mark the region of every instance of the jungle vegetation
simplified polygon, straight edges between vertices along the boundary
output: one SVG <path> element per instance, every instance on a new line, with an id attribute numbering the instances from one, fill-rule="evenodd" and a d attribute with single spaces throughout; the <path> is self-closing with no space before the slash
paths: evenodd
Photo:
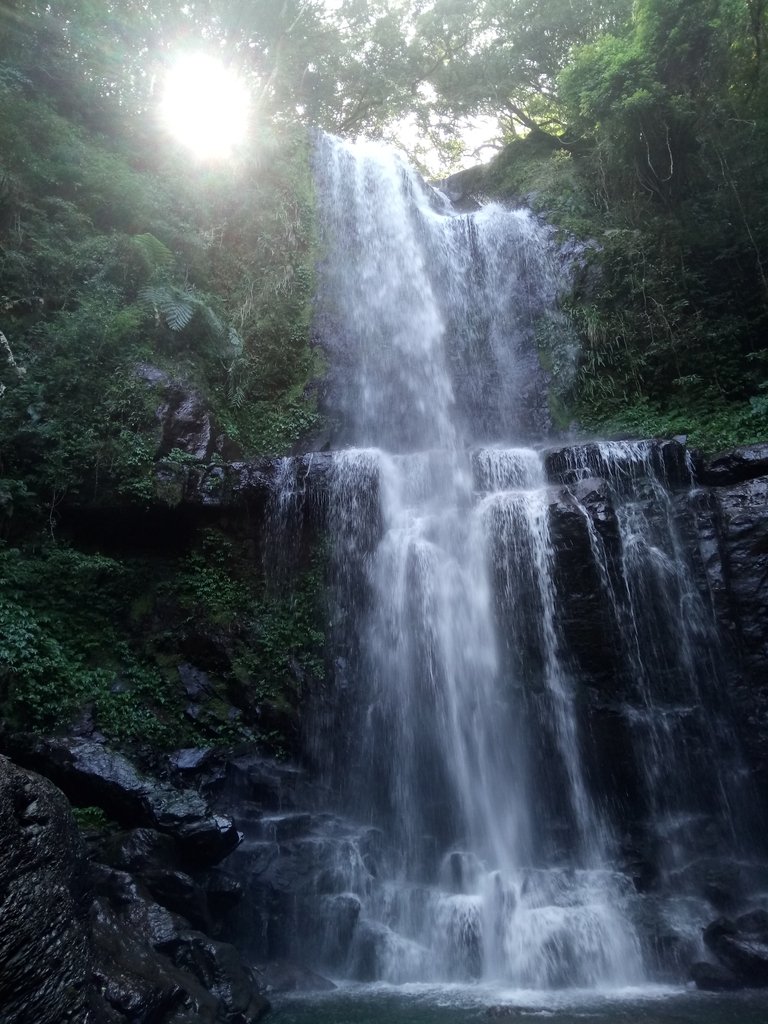
<path id="1" fill-rule="evenodd" d="M 201 534 L 194 549 L 169 560 L 150 584 L 142 559 L 71 546 L 59 523 L 66 508 L 144 506 L 156 499 L 158 381 L 174 380 L 201 395 L 237 452 L 245 456 L 285 453 L 318 425 L 317 385 L 324 367 L 311 338 L 313 270 L 317 257 L 311 171 L 311 130 L 385 137 L 446 175 L 476 158 L 491 161 L 468 174 L 476 192 L 525 200 L 582 247 L 582 269 L 557 321 L 540 325 L 541 358 L 553 374 L 552 407 L 559 427 L 596 433 L 685 434 L 709 450 L 768 437 L 768 39 L 766 0 L 239 0 L 9 0 L 0 9 L 0 695 L 5 716 L 44 729 L 66 721 L 87 703 L 109 736 L 165 743 L 244 736 L 249 730 L 226 718 L 184 719 L 170 654 L 183 642 L 163 625 L 164 608 L 185 636 L 224 626 L 231 659 L 220 685 L 252 687 L 276 706 L 298 700 L 296 676 L 321 678 L 317 652 L 322 644 L 316 566 L 287 602 L 247 576 L 239 554 Z M 227 163 L 201 163 L 166 135 L 155 114 L 163 76 L 177 53 L 204 49 L 238 72 L 252 93 L 251 126 L 246 143 Z"/>

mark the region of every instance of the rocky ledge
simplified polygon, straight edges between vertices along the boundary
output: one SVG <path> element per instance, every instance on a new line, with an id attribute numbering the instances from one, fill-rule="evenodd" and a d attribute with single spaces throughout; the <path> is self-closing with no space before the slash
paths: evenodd
<path id="1" fill-rule="evenodd" d="M 756 910 L 734 919 L 719 918 L 711 923 L 704 932 L 704 941 L 708 950 L 714 957 L 716 962 L 700 962 L 693 965 L 690 975 L 699 989 L 714 991 L 723 991 L 749 987 L 768 987 L 768 911 Z"/>
<path id="2" fill-rule="evenodd" d="M 243 963 L 235 947 L 210 935 L 240 895 L 237 882 L 214 866 L 238 843 L 233 821 L 213 814 L 199 794 L 158 783 L 143 775 L 123 756 L 81 740 L 16 741 L 21 754 L 58 779 L 78 802 L 98 796 L 100 806 L 120 821 L 141 826 L 92 835 L 87 847 L 75 823 L 68 800 L 51 781 L 0 756 L 0 808 L 5 826 L 0 854 L 0 1004 L 4 1024 L 253 1024 L 270 1009 L 254 971 Z"/>

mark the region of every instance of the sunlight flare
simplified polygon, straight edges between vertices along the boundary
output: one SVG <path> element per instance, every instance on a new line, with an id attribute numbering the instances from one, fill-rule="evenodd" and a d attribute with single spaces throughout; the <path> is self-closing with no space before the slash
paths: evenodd
<path id="1" fill-rule="evenodd" d="M 160 109 L 162 122 L 175 139 L 194 152 L 200 159 L 218 159 L 228 157 L 238 145 L 243 142 L 247 134 L 250 99 L 247 86 L 236 74 L 217 59 L 202 54 L 180 57 L 169 71 L 165 83 Z"/>

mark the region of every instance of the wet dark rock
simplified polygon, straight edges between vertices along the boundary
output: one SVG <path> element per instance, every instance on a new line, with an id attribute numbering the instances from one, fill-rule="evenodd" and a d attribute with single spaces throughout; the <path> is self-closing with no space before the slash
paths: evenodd
<path id="1" fill-rule="evenodd" d="M 313 815 L 304 812 L 272 816 L 264 820 L 263 827 L 266 833 L 266 837 L 278 843 L 284 843 L 290 840 L 305 836 L 312 830 L 315 822 Z"/>
<path id="2" fill-rule="evenodd" d="M 356 932 L 352 963 L 351 974 L 354 979 L 361 982 L 369 982 L 377 980 L 379 965 L 387 946 L 388 936 L 388 928 L 376 922 L 364 921 L 359 923 Z"/>
<path id="3" fill-rule="evenodd" d="M 592 477 L 607 478 L 611 476 L 611 465 L 603 447 L 595 442 L 549 449 L 543 453 L 545 472 L 551 482 L 572 485 L 583 475 L 585 467 Z M 674 440 L 640 441 L 647 453 L 646 458 L 648 467 L 671 487 L 688 487 L 691 481 L 691 456 L 683 445 Z M 632 475 L 639 477 L 645 474 L 645 466 L 639 461 L 633 464 Z"/>
<path id="4" fill-rule="evenodd" d="M 243 888 L 241 883 L 231 874 L 220 869 L 215 868 L 197 876 L 196 881 L 207 894 L 209 908 L 211 915 L 215 918 L 223 916 L 236 907 L 242 897 Z"/>
<path id="5" fill-rule="evenodd" d="M 749 446 L 741 447 L 704 459 L 699 472 L 700 483 L 711 486 L 725 486 L 744 482 L 768 475 L 768 444 L 763 443 Z"/>
<path id="6" fill-rule="evenodd" d="M 617 676 L 619 672 L 618 653 L 615 638 L 616 623 L 610 603 L 606 598 L 598 567 L 592 555 L 588 516 L 600 517 L 600 528 L 607 545 L 612 542 L 615 531 L 615 514 L 602 484 L 591 478 L 580 491 L 588 501 L 583 505 L 569 492 L 562 492 L 549 507 L 549 522 L 554 554 L 553 573 L 558 601 L 559 626 L 572 654 L 575 671 L 591 686 L 615 699 Z"/>
<path id="7" fill-rule="evenodd" d="M 178 853 L 174 839 L 168 835 L 146 827 L 110 834 L 102 843 L 98 853 L 100 860 L 109 866 L 126 871 L 136 872 L 140 870 L 172 867 L 178 861 Z"/>
<path id="8" fill-rule="evenodd" d="M 85 851 L 66 799 L 48 780 L 22 769 L 0 756 L 0 819 L 3 831 L 0 846 L 0 1016 L 5 1024 L 80 1024 L 85 1020 L 91 980 L 91 951 L 88 929 L 88 908 L 91 900 Z"/>
<path id="9" fill-rule="evenodd" d="M 768 986 L 768 912 L 759 910 L 741 916 L 734 921 L 727 918 L 720 918 L 710 924 L 704 931 L 704 941 L 706 946 L 729 971 L 744 985 L 758 987 Z"/>
<path id="10" fill-rule="evenodd" d="M 593 519 L 602 522 L 615 519 L 615 512 L 612 506 L 609 485 L 605 479 L 598 477 L 589 477 L 578 481 L 571 485 L 571 492 L 580 504 L 588 510 Z"/>
<path id="11" fill-rule="evenodd" d="M 302 797 L 301 788 L 303 781 L 303 773 L 294 766 L 279 763 L 257 755 L 247 754 L 242 756 L 229 759 L 226 765 L 226 779 L 224 788 L 229 798 L 251 800 L 264 810 L 279 811 L 293 808 Z"/>
<path id="12" fill-rule="evenodd" d="M 701 891 L 715 909 L 723 912 L 732 910 L 739 903 L 742 896 L 741 887 L 740 870 L 738 865 L 730 864 L 714 864 L 706 869 L 702 880 Z"/>
<path id="13" fill-rule="evenodd" d="M 269 1004 L 261 993 L 255 979 L 241 961 L 238 951 L 230 944 L 219 942 L 197 931 L 188 930 L 180 932 L 162 947 L 176 966 L 197 978 L 209 992 L 218 999 L 228 1015 L 227 1020 L 232 1019 L 248 1024 L 260 1020 L 269 1009 Z"/>
<path id="14" fill-rule="evenodd" d="M 362 907 L 360 899 L 352 893 L 340 893 L 326 896 L 322 900 L 322 917 L 330 923 L 329 935 L 335 936 L 333 944 L 326 942 L 325 954 L 329 962 L 341 966 L 345 964 L 354 938 L 355 929 L 360 918 Z"/>
<path id="15" fill-rule="evenodd" d="M 302 965 L 286 961 L 276 961 L 253 968 L 263 990 L 267 993 L 274 993 L 320 991 L 328 991 L 333 990 L 337 987 L 333 982 Z"/>
<path id="16" fill-rule="evenodd" d="M 192 700 L 199 700 L 212 695 L 215 691 L 209 676 L 206 672 L 187 663 L 181 663 L 177 669 L 182 686 L 187 697 Z"/>
<path id="17" fill-rule="evenodd" d="M 183 775 L 197 776 L 211 764 L 215 756 L 213 751 L 209 748 L 201 748 L 197 747 L 178 750 L 169 756 L 169 764 L 173 770 Z"/>
<path id="18" fill-rule="evenodd" d="M 768 792 L 768 683 L 765 667 L 768 661 L 768 487 L 768 476 L 714 490 L 717 513 L 707 551 L 707 572 L 709 585 L 715 598 L 718 616 L 731 656 L 731 666 L 728 693 L 747 760 L 754 772 L 757 787 L 763 793 Z"/>
<path id="19" fill-rule="evenodd" d="M 171 505 L 182 505 L 192 508 L 249 510 L 257 515 L 264 514 L 275 491 L 277 480 L 285 475 L 285 464 L 283 459 L 264 457 L 250 460 L 211 464 L 188 464 L 161 462 L 155 467 L 155 490 L 157 497 Z M 307 454 L 294 456 L 290 463 L 294 510 L 299 523 L 305 511 L 311 519 L 321 514 L 326 505 L 330 481 L 334 465 L 334 454 L 330 452 L 312 452 Z"/>
<path id="20" fill-rule="evenodd" d="M 176 933 L 176 923 L 169 914 L 152 912 L 152 903 L 128 875 L 99 873 L 97 884 L 99 896 L 93 905 L 91 923 L 98 960 L 94 972 L 98 987 L 108 1005 L 119 1015 L 118 1019 L 136 1024 L 165 1024 L 175 1020 L 175 1013 L 182 1009 L 192 1015 L 190 1019 L 206 1024 L 218 1024 L 220 1003 L 195 977 L 179 971 L 170 959 L 159 953 L 157 947 L 172 940 Z"/>
<path id="21" fill-rule="evenodd" d="M 197 791 L 175 789 L 139 772 L 125 756 L 94 742 L 82 738 L 17 736 L 10 741 L 17 759 L 51 778 L 69 797 L 73 803 L 83 806 L 96 805 L 103 808 L 109 817 L 126 826 L 147 827 L 173 836 L 184 861 L 202 866 L 217 863 L 238 845 L 239 835 L 231 818 L 215 814 Z"/>
<path id="22" fill-rule="evenodd" d="M 690 979 L 695 982 L 698 989 L 706 991 L 730 991 L 744 987 L 735 974 L 727 968 L 717 964 L 701 961 L 693 964 L 690 969 Z"/>
<path id="23" fill-rule="evenodd" d="M 759 935 L 768 940 L 768 911 L 761 909 L 756 909 L 741 915 L 736 918 L 736 926 L 744 932 L 751 934 Z"/>
<path id="24" fill-rule="evenodd" d="M 161 906 L 188 919 L 195 927 L 207 932 L 212 930 L 212 921 L 208 903 L 208 893 L 187 874 L 179 870 L 155 868 L 141 871 L 139 877 L 153 897 Z"/>
<path id="25" fill-rule="evenodd" d="M 98 958 L 95 973 L 100 990 L 113 1010 L 132 1024 L 178 1024 L 183 1021 L 207 1024 L 251 1024 L 266 1013 L 268 1005 L 234 947 L 219 942 L 191 929 L 187 919 L 157 904 L 144 882 L 128 874 L 100 865 L 94 865 L 94 878 L 96 897 L 92 911 L 92 927 Z"/>
<path id="26" fill-rule="evenodd" d="M 138 364 L 135 370 L 136 376 L 159 393 L 160 401 L 155 414 L 160 427 L 158 455 L 162 457 L 175 450 L 180 451 L 202 462 L 208 462 L 215 455 L 225 459 L 237 459 L 241 451 L 217 424 L 203 397 L 195 390 L 183 382 L 175 379 L 159 368 L 148 364 Z"/>

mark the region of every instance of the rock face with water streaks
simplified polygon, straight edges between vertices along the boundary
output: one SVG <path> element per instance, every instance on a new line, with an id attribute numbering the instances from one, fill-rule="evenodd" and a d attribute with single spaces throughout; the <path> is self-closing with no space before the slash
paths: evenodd
<path id="1" fill-rule="evenodd" d="M 765 679 L 768 662 L 768 468 L 765 461 L 767 446 L 738 450 L 735 472 L 739 480 L 711 487 L 717 511 L 716 532 L 719 543 L 717 556 L 708 565 L 716 594 L 720 598 L 719 611 L 723 632 L 727 638 L 737 670 L 731 676 L 729 689 L 748 757 L 757 772 L 761 788 L 765 791 L 768 781 L 768 684 Z M 711 465 L 720 466 L 728 461 L 722 456 Z"/>
<path id="2" fill-rule="evenodd" d="M 768 693 L 763 670 L 768 642 L 768 598 L 765 587 L 767 478 L 743 474 L 762 471 L 762 461 L 739 452 L 737 478 L 699 485 L 714 476 L 674 444 L 563 447 L 543 459 L 530 450 L 475 449 L 470 463 L 476 504 L 493 544 L 473 550 L 474 564 L 489 556 L 509 640 L 500 652 L 502 670 L 531 688 L 528 727 L 560 757 L 564 772 L 551 778 L 552 756 L 527 763 L 528 781 L 544 793 L 569 785 L 571 806 L 551 795 L 552 819 L 529 823 L 531 841 L 568 856 L 574 801 L 607 801 L 619 839 L 613 869 L 623 872 L 623 888 L 594 874 L 594 890 L 567 894 L 593 909 L 608 890 L 623 907 L 644 894 L 657 905 L 664 893 L 701 901 L 699 922 L 687 932 L 654 921 L 637 929 L 643 970 L 680 977 L 705 951 L 701 931 L 716 914 L 730 914 L 731 925 L 707 928 L 706 949 L 721 965 L 699 963 L 692 974 L 701 988 L 726 988 L 762 982 L 754 945 L 764 940 L 742 924 L 761 882 L 755 865 L 737 868 L 722 836 L 722 812 L 697 801 L 714 787 L 697 783 L 679 806 L 688 817 L 674 819 L 674 790 L 653 780 L 651 755 L 672 743 L 679 751 L 663 757 L 666 775 L 705 775 L 713 741 L 723 764 L 768 780 Z M 327 797 L 294 769 L 244 757 L 229 763 L 192 751 L 180 751 L 168 762 L 179 785 L 216 784 L 236 804 L 246 840 L 221 873 L 201 875 L 202 866 L 232 848 L 234 831 L 197 797 L 172 816 L 178 795 L 145 779 L 125 760 L 81 739 L 16 740 L 71 792 L 111 807 L 128 827 L 100 850 L 93 924 L 101 953 L 96 975 L 116 1017 L 170 1013 L 170 1006 L 184 1005 L 201 1020 L 254 1011 L 257 992 L 235 966 L 228 944 L 194 937 L 214 930 L 221 901 L 241 908 L 228 918 L 226 935 L 252 960 L 308 961 L 322 970 L 363 980 L 424 976 L 439 959 L 446 976 L 472 978 L 484 972 L 481 917 L 476 908 L 482 868 L 476 853 L 454 850 L 441 861 L 434 851 L 456 825 L 457 806 L 439 799 L 431 811 L 426 803 L 452 783 L 436 743 L 415 756 L 431 757 L 430 792 L 416 791 L 407 799 L 424 801 L 424 866 L 432 864 L 442 893 L 416 882 L 397 898 L 381 884 L 397 868 L 399 843 L 388 830 L 357 826 L 347 818 L 315 812 Z M 256 479 L 265 516 L 273 493 L 287 487 L 291 529 L 334 532 L 347 557 L 336 583 L 364 595 L 372 580 L 354 559 L 371 563 L 398 511 L 396 487 L 409 486 L 418 501 L 425 485 L 451 486 L 457 463 L 423 460 L 410 479 L 388 457 L 370 450 L 232 469 L 240 480 Z M 648 584 L 641 560 L 675 554 L 672 536 L 685 548 L 690 582 L 719 623 L 724 645 L 719 655 L 704 644 L 694 657 L 722 658 L 721 691 L 706 692 L 708 719 L 681 698 L 690 678 L 679 639 L 696 605 L 674 588 L 682 577 L 661 558 Z M 581 737 L 581 763 L 569 782 L 563 735 L 552 729 L 553 692 L 546 689 L 547 645 L 540 623 L 549 603 L 552 627 L 567 651 L 572 719 Z M 651 632 L 634 636 L 647 655 L 639 669 L 632 659 L 631 599 L 659 611 Z M 583 977 L 577 947 L 544 963 L 543 985 Z M 336 684 L 355 686 L 362 652 L 348 633 L 336 669 Z M 668 730 L 659 734 L 645 717 L 648 672 L 665 712 Z M 555 875 L 538 872 L 525 884 L 560 913 Z M 238 487 L 216 497 L 226 517 L 244 507 Z M 536 538 L 545 529 L 550 544 L 545 561 L 536 564 Z M 665 852 L 671 842 L 688 851 L 684 862 L 670 861 Z M 740 812 L 748 820 L 762 799 L 755 789 Z M 411 708 L 427 741 L 430 727 L 417 702 Z M 361 727 L 347 703 L 341 731 Z M 349 769 L 349 745 L 327 754 Z M 713 740 L 711 715 L 732 726 Z M 439 931 L 445 938 L 427 954 L 422 947 Z M 205 851 L 197 842 L 201 830 L 214 838 Z M 667 769 L 679 752 L 688 767 Z M 686 848 L 690 829 L 695 819 L 695 849 Z M 198 503 L 193 484 L 185 502 Z M 377 786 L 392 784 L 379 770 Z M 395 928 L 376 920 L 386 912 Z"/>
<path id="3" fill-rule="evenodd" d="M 732 980 L 730 987 L 768 987 L 768 911 L 758 910 L 740 916 L 734 920 L 720 918 L 713 922 L 705 929 L 704 940 L 708 949 L 719 961 Z M 694 971 L 694 979 L 700 987 L 713 987 L 711 975 L 707 980 L 710 985 L 702 985 Z M 696 965 L 702 974 L 700 965 Z M 721 980 L 726 976 L 720 974 Z"/>
<path id="4" fill-rule="evenodd" d="M 81 1024 L 86 1018 L 93 957 L 87 921 L 91 897 L 85 850 L 65 798 L 50 782 L 0 756 L 0 820 L 3 826 L 0 841 L 0 1015 L 6 1024 Z"/>

